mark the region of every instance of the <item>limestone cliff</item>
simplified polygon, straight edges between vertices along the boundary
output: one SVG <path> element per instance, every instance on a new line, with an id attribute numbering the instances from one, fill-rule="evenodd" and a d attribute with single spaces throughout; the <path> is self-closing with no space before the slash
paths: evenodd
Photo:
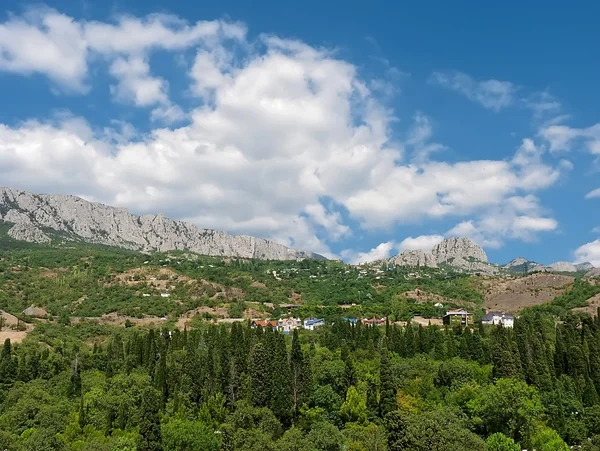
<path id="1" fill-rule="evenodd" d="M 325 258 L 317 254 L 296 250 L 268 240 L 249 236 L 235 236 L 219 231 L 200 228 L 190 223 L 169 219 L 161 215 L 136 216 L 123 209 L 87 201 L 75 196 L 65 195 L 40 195 L 8 188 L 0 188 L 0 221 L 12 225 L 8 233 L 14 239 L 39 243 L 50 242 L 52 238 L 58 236 L 68 240 L 76 240 L 142 251 L 155 251 L 186 250 L 206 255 L 266 259 L 286 260 L 304 258 Z"/>

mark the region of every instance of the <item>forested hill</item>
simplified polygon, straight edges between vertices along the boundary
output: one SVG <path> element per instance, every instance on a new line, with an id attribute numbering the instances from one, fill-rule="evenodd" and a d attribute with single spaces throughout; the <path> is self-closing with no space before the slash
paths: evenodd
<path id="1" fill-rule="evenodd" d="M 330 260 L 272 261 L 207 257 L 191 253 L 177 252 L 144 254 L 112 247 L 96 246 L 79 243 L 57 246 L 27 243 L 10 239 L 0 231 L 0 304 L 5 311 L 17 316 L 30 305 L 41 307 L 54 317 L 98 318 L 110 314 L 140 319 L 146 317 L 166 317 L 171 321 L 201 315 L 208 319 L 281 317 L 289 312 L 280 306 L 294 304 L 297 317 L 320 316 L 330 319 L 339 315 L 359 317 L 387 316 L 391 321 L 406 321 L 412 318 L 441 318 L 448 308 L 463 307 L 474 313 L 477 320 L 485 309 L 499 309 L 515 312 L 532 305 L 558 316 L 574 308 L 584 308 L 600 291 L 600 287 L 591 280 L 548 274 L 535 274 L 522 277 L 483 277 L 455 272 L 450 267 L 434 268 L 415 268 L 388 264 L 353 266 Z"/>
<path id="2" fill-rule="evenodd" d="M 24 243 L 4 238 L 0 245 L 0 303 L 3 313 L 0 333 L 7 338 L 0 354 L 0 449 L 20 451 L 242 450 L 247 451 L 442 451 L 568 450 L 570 445 L 585 451 L 600 451 L 600 321 L 577 308 L 591 309 L 600 289 L 596 281 L 556 275 L 533 275 L 508 279 L 465 275 L 446 268 L 411 268 L 382 265 L 352 267 L 336 261 L 310 260 L 288 262 L 213 258 L 183 252 L 146 254 L 105 247 L 77 244 L 55 247 Z M 537 305 L 522 309 L 513 330 L 484 325 L 445 328 L 434 325 L 448 307 L 461 306 L 481 315 L 487 303 L 503 302 L 509 292 Z M 230 323 L 233 318 L 277 318 L 291 314 L 298 316 L 322 315 L 328 324 L 316 330 L 284 335 L 271 329 L 251 328 L 248 321 Z M 373 315 L 388 317 L 383 327 L 354 326 L 343 317 L 365 318 Z M 39 320 L 21 313 L 29 305 L 48 312 Z"/>
<path id="3" fill-rule="evenodd" d="M 270 316 L 284 313 L 277 305 L 291 303 L 303 306 L 296 312 L 302 316 L 317 314 L 331 316 L 341 312 L 358 315 L 391 315 L 400 320 L 408 320 L 413 314 L 439 318 L 444 310 L 433 306 L 441 298 L 445 307 L 463 305 L 478 309 L 484 300 L 478 278 L 445 270 L 425 268 L 417 271 L 406 267 L 377 266 L 353 267 L 340 262 L 324 260 L 270 261 L 206 257 L 180 252 L 144 254 L 113 248 L 74 244 L 58 248 L 10 241 L 12 247 L 4 246 L 0 252 L 0 282 L 4 287 L 0 294 L 0 301 L 7 311 L 16 315 L 32 304 L 43 307 L 53 316 L 96 317 L 113 312 L 134 317 L 146 315 L 178 317 L 201 307 L 205 313 L 221 307 L 221 316 L 239 316 L 243 313 Z M 422 303 L 409 293 L 416 288 L 431 295 Z"/>

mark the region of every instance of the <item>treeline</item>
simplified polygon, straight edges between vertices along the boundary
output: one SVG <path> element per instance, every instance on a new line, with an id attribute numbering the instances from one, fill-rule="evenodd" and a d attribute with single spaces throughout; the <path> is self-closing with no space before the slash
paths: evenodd
<path id="1" fill-rule="evenodd" d="M 46 326 L 49 345 L 34 344 L 34 339 L 16 347 L 5 341 L 0 357 L 0 450 L 294 450 L 305 451 L 370 450 L 511 450 L 534 447 L 538 450 L 566 450 L 568 445 L 580 445 L 586 450 L 600 450 L 600 321 L 573 315 L 557 326 L 550 317 L 533 313 L 520 318 L 513 329 L 487 328 L 381 327 L 352 326 L 341 319 L 317 332 L 287 335 L 237 324 L 186 331 L 121 329 L 110 331 L 105 341 L 91 345 L 74 338 L 78 327 Z"/>

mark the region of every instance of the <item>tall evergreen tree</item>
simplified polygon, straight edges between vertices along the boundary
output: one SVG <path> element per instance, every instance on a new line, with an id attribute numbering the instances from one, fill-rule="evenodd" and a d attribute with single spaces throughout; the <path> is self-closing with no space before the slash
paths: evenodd
<path id="1" fill-rule="evenodd" d="M 389 357 L 387 346 L 381 348 L 380 367 L 380 387 L 379 410 L 379 414 L 382 418 L 397 408 L 396 393 Z"/>
<path id="2" fill-rule="evenodd" d="M 294 330 L 293 332 L 290 356 L 291 393 L 292 407 L 292 414 L 294 419 L 298 417 L 299 410 L 306 398 L 309 390 L 310 382 L 310 366 L 302 351 L 298 334 L 298 330 Z"/>
<path id="3" fill-rule="evenodd" d="M 251 353 L 250 359 L 251 393 L 251 399 L 254 406 L 261 407 L 269 405 L 271 386 L 271 374 L 269 370 L 269 357 L 262 342 L 258 341 L 254 346 Z"/>
<path id="4" fill-rule="evenodd" d="M 271 396 L 270 406 L 272 411 L 282 423 L 289 424 L 292 416 L 292 410 L 293 406 L 292 399 L 292 380 L 285 340 L 285 337 L 280 333 L 273 333 L 273 351 L 271 357 Z"/>
<path id="5" fill-rule="evenodd" d="M 72 364 L 71 369 L 69 388 L 69 395 L 72 397 L 77 397 L 81 396 L 81 390 L 82 386 L 80 365 L 78 356 L 76 356 Z"/>
<path id="6" fill-rule="evenodd" d="M 159 394 L 154 388 L 146 388 L 143 393 L 142 400 L 139 433 L 140 434 L 137 445 L 137 451 L 163 451 L 161 440 L 161 431 L 159 415 Z"/>

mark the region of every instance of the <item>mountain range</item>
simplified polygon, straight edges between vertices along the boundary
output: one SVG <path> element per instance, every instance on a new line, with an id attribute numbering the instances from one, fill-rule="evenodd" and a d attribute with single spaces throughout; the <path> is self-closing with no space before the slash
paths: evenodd
<path id="1" fill-rule="evenodd" d="M 290 260 L 311 258 L 324 259 L 321 255 L 308 251 L 293 249 L 266 239 L 247 236 L 236 236 L 220 231 L 202 228 L 187 222 L 169 219 L 161 215 L 133 215 L 123 208 L 117 208 L 94 202 L 90 202 L 76 196 L 39 194 L 8 188 L 0 188 L 0 222 L 8 225 L 8 235 L 14 239 L 38 243 L 50 243 L 54 241 L 80 241 L 124 248 L 143 252 L 158 251 L 183 250 L 213 256 L 282 260 Z M 417 250 L 406 250 L 386 261 L 397 265 L 427 267 L 448 266 L 460 271 L 485 274 L 497 274 L 502 272 L 525 273 L 538 271 L 567 272 L 589 271 L 595 268 L 589 263 L 558 262 L 547 266 L 522 258 L 517 258 L 504 265 L 490 264 L 484 250 L 466 237 L 447 238 L 436 245 L 429 251 Z"/>
<path id="2" fill-rule="evenodd" d="M 119 247 L 145 252 L 154 251 L 184 250 L 206 255 L 232 257 L 283 260 L 311 258 L 324 259 L 322 255 L 289 248 L 269 240 L 247 236 L 234 236 L 221 231 L 200 228 L 188 222 L 173 220 L 160 215 L 137 216 L 129 213 L 126 209 L 107 206 L 99 203 L 90 202 L 75 196 L 38 194 L 9 188 L 0 188 L 0 221 L 9 225 L 8 235 L 14 239 L 39 243 L 49 243 L 55 240 L 72 240 Z"/>

